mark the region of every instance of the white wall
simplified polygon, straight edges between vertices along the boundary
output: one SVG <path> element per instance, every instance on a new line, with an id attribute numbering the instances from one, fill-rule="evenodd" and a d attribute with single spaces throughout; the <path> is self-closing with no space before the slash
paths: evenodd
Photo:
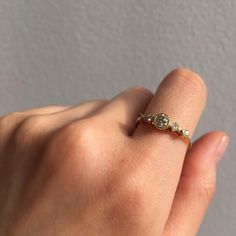
<path id="1" fill-rule="evenodd" d="M 138 84 L 143 85 L 154 91 L 161 78 L 174 67 L 181 66 L 189 67 L 197 71 L 204 77 L 209 88 L 209 99 L 207 109 L 200 124 L 196 136 L 213 129 L 222 129 L 228 131 L 231 137 L 231 146 L 219 168 L 219 181 L 215 199 L 201 228 L 199 235 L 216 236 L 227 236 L 236 235 L 236 161 L 235 157 L 236 137 L 236 128 L 235 123 L 236 105 L 236 0 L 200 0 L 196 1 L 192 0 L 83 0 L 0 0 L 0 114 L 29 107 L 40 106 L 51 104 L 75 104 L 83 100 L 101 97 L 110 97 L 124 88 Z"/>

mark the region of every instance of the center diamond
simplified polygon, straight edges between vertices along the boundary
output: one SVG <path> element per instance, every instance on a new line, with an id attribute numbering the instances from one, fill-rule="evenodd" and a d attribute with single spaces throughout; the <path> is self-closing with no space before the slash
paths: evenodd
<path id="1" fill-rule="evenodd" d="M 155 118 L 155 126 L 159 129 L 163 130 L 168 129 L 170 124 L 170 120 L 168 116 L 169 115 L 167 115 L 164 113 L 160 113 L 156 115 Z"/>

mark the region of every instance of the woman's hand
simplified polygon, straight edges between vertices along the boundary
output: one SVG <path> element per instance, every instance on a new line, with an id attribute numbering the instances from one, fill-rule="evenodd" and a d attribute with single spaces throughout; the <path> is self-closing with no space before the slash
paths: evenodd
<path id="1" fill-rule="evenodd" d="M 143 88 L 137 87 L 126 90 L 109 101 L 101 100 L 88 102 L 72 107 L 47 107 L 9 114 L 0 119 L 0 236 L 37 236 L 48 235 L 59 236 L 100 235 L 155 236 L 159 235 L 174 236 L 188 236 L 195 235 L 202 220 L 215 188 L 216 163 L 222 155 L 227 145 L 228 137 L 222 132 L 213 132 L 206 134 L 194 143 L 191 149 L 186 154 L 187 146 L 180 138 L 169 133 L 160 131 L 145 123 L 140 123 L 135 129 L 135 121 L 138 113 L 142 112 L 155 114 L 161 112 L 167 113 L 171 119 L 177 121 L 192 134 L 196 126 L 206 101 L 206 88 L 204 83 L 198 75 L 186 69 L 177 69 L 169 74 L 160 85 L 155 95 Z"/>

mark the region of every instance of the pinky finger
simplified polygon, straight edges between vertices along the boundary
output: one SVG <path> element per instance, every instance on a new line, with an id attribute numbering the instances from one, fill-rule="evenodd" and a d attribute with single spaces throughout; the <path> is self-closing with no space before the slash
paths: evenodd
<path id="1" fill-rule="evenodd" d="M 228 138 L 223 132 L 218 132 L 214 131 L 205 135 L 195 142 L 189 152 L 188 152 L 184 163 L 182 172 L 177 189 L 174 199 L 169 217 L 165 227 L 164 235 L 187 236 L 192 236 L 196 234 L 211 200 L 215 189 L 216 175 L 216 164 L 217 162 L 223 154 L 227 146 Z"/>

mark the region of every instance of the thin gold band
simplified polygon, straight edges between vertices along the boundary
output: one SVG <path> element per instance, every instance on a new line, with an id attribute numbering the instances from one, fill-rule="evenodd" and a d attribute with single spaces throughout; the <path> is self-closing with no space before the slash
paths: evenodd
<path id="1" fill-rule="evenodd" d="M 188 148 L 192 147 L 191 146 L 190 132 L 187 130 L 180 128 L 179 124 L 176 122 L 174 122 L 172 123 L 168 115 L 164 113 L 160 113 L 156 115 L 149 114 L 147 115 L 142 114 L 144 113 L 139 113 L 137 116 L 136 122 L 136 126 L 140 121 L 144 121 L 146 123 L 154 125 L 154 127 L 160 130 L 168 130 L 178 135 L 179 136 L 184 138 L 188 143 Z"/>

